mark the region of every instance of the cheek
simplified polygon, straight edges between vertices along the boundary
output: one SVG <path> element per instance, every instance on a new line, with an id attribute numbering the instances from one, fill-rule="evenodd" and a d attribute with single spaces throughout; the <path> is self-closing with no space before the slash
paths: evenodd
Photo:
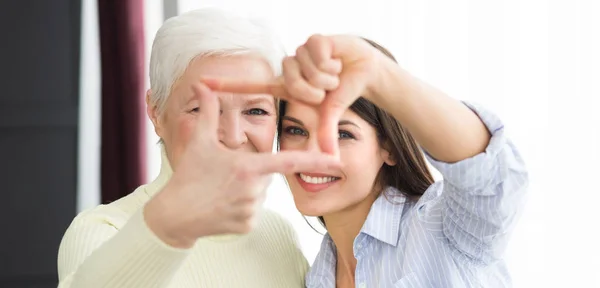
<path id="1" fill-rule="evenodd" d="M 344 188 L 353 191 L 353 194 L 360 196 L 365 196 L 370 193 L 375 182 L 380 169 L 381 169 L 383 162 L 380 157 L 379 157 L 370 151 L 364 151 L 364 150 L 354 148 L 356 149 L 347 149 L 349 150 L 340 149 L 340 154 L 341 160 L 344 165 L 344 173 L 346 177 L 346 180 L 344 184 Z M 372 155 L 367 158 L 366 155 Z"/>
<path id="2" fill-rule="evenodd" d="M 291 142 L 289 138 L 282 135 L 279 139 L 280 150 L 284 151 L 285 150 L 292 150 L 297 149 L 296 146 L 299 146 L 294 144 L 292 140 Z"/>
<path id="3" fill-rule="evenodd" d="M 190 117 L 181 117 L 176 121 L 172 121 L 168 127 L 168 131 L 169 139 L 165 139 L 165 141 L 168 146 L 168 152 L 170 161 L 172 166 L 176 166 L 178 162 L 180 157 L 191 138 L 193 133 L 194 125 L 194 120 Z"/>
<path id="4" fill-rule="evenodd" d="M 195 123 L 191 117 L 181 117 L 183 118 L 178 121 L 177 126 L 174 131 L 176 131 L 176 134 L 174 138 L 177 139 L 178 143 L 179 144 L 184 146 L 188 143 L 191 138 Z"/>
<path id="5" fill-rule="evenodd" d="M 271 152 L 273 149 L 274 139 L 277 128 L 275 119 L 270 120 L 264 119 L 267 121 L 256 122 L 258 123 L 248 121 L 246 131 L 248 139 L 258 152 Z"/>

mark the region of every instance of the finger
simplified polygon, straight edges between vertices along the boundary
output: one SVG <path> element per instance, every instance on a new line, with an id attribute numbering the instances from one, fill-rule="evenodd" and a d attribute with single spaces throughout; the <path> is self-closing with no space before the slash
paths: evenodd
<path id="1" fill-rule="evenodd" d="M 282 76 L 269 81 L 262 81 L 242 79 L 220 78 L 209 78 L 207 77 L 200 80 L 211 89 L 217 91 L 245 94 L 269 94 L 275 97 L 289 100 L 289 96 L 284 86 L 284 82 Z"/>
<path id="2" fill-rule="evenodd" d="M 192 89 L 196 98 L 199 102 L 199 112 L 197 118 L 195 129 L 198 135 L 204 139 L 217 139 L 217 134 L 219 118 L 219 103 L 216 95 L 205 85 L 201 83 L 192 86 Z"/>
<path id="3" fill-rule="evenodd" d="M 352 57 L 362 53 L 357 53 L 357 51 L 365 49 L 372 50 L 377 50 L 372 47 L 365 41 L 356 41 L 358 37 L 356 37 L 345 35 L 335 35 L 333 36 L 327 37 L 331 44 L 331 59 L 342 59 L 347 60 L 351 62 L 353 61 Z"/>
<path id="4" fill-rule="evenodd" d="M 339 156 L 338 123 L 343 114 L 361 94 L 364 88 L 361 80 L 359 74 L 349 74 L 347 73 L 340 76 L 340 86 L 335 90 L 329 93 L 326 98 L 320 106 L 320 120 L 318 134 L 319 144 L 321 151 L 335 156 Z"/>
<path id="5" fill-rule="evenodd" d="M 341 71 L 341 60 L 334 60 L 333 54 L 334 44 L 331 38 L 329 37 L 318 34 L 310 36 L 304 45 L 309 53 L 317 68 L 327 73 L 334 74 L 339 74 Z"/>
<path id="6" fill-rule="evenodd" d="M 287 57 L 283 62 L 283 66 L 284 84 L 289 95 L 296 100 L 314 105 L 321 103 L 325 96 L 325 90 L 314 87 L 305 80 L 301 72 L 300 65 L 294 57 Z"/>
<path id="7" fill-rule="evenodd" d="M 341 73 L 343 67 L 340 59 L 329 59 L 329 60 L 322 64 L 319 67 L 321 71 L 334 75 L 339 75 L 337 74 Z"/>
<path id="8" fill-rule="evenodd" d="M 252 170 L 255 175 L 262 175 L 274 173 L 289 174 L 303 172 L 325 172 L 327 171 L 341 168 L 341 164 L 339 160 L 334 157 L 320 153 L 300 151 L 285 151 L 275 154 L 268 153 L 262 154 L 257 154 L 249 158 L 253 164 Z"/>
<path id="9" fill-rule="evenodd" d="M 312 86 L 322 89 L 327 90 L 332 90 L 336 89 L 339 84 L 339 79 L 338 74 L 329 74 L 318 69 L 315 64 L 308 51 L 306 47 L 300 46 L 296 52 L 296 58 L 299 62 L 302 74 L 308 81 Z"/>
<path id="10" fill-rule="evenodd" d="M 339 126 L 338 122 L 346 109 L 346 105 L 341 102 L 334 101 L 328 97 L 320 108 L 319 125 L 317 134 L 320 150 L 335 157 L 339 157 L 339 139 L 338 135 Z"/>

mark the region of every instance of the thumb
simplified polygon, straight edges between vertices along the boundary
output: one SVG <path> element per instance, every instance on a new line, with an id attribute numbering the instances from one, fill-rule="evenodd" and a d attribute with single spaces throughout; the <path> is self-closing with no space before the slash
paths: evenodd
<path id="1" fill-rule="evenodd" d="M 319 119 L 318 140 L 321 151 L 328 154 L 338 157 L 339 155 L 339 132 L 338 123 L 347 106 L 340 102 L 337 102 L 327 97 L 320 108 Z"/>
<path id="2" fill-rule="evenodd" d="M 359 97 L 364 88 L 359 74 L 355 73 L 342 73 L 340 76 L 340 84 L 338 88 L 327 95 L 320 108 L 320 118 L 318 136 L 320 147 L 323 152 L 338 156 L 339 151 L 338 136 L 338 123 L 344 113 Z"/>

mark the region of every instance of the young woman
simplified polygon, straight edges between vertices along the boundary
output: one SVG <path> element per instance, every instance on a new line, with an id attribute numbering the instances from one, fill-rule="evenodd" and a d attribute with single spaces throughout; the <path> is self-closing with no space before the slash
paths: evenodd
<path id="1" fill-rule="evenodd" d="M 503 252 L 521 209 L 528 178 L 522 159 L 513 145 L 506 137 L 503 124 L 494 114 L 476 105 L 459 102 L 413 77 L 397 65 L 389 52 L 373 42 L 350 36 L 313 36 L 290 57 L 284 61 L 284 77 L 272 83 L 259 83 L 214 81 L 211 86 L 224 90 L 247 91 L 267 91 L 292 101 L 280 103 L 279 141 L 281 150 L 323 150 L 337 154 L 344 168 L 331 170 L 311 171 L 286 175 L 298 209 L 305 215 L 319 216 L 327 230 L 318 255 L 307 277 L 307 287 L 510 287 L 510 278 L 502 258 Z M 434 182 L 426 164 L 425 158 L 443 174 L 443 181 Z"/>

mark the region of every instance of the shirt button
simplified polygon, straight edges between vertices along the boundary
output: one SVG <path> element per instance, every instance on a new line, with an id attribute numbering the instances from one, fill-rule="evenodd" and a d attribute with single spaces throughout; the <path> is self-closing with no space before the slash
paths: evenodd
<path id="1" fill-rule="evenodd" d="M 357 247 L 358 249 L 362 249 L 362 244 L 358 244 Z"/>

